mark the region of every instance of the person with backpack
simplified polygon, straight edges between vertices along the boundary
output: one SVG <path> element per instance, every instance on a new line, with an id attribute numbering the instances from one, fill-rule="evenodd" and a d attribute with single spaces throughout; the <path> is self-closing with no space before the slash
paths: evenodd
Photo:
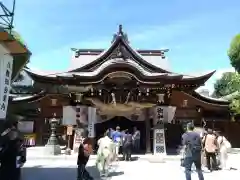
<path id="1" fill-rule="evenodd" d="M 187 132 L 184 133 L 182 137 L 182 145 L 183 143 L 185 153 L 183 165 L 185 169 L 185 172 L 186 180 L 191 180 L 191 172 L 192 164 L 194 164 L 195 165 L 199 180 L 204 180 L 204 177 L 202 172 L 201 163 L 201 153 L 202 147 L 200 134 L 198 132 L 194 132 L 194 124 L 192 123 L 188 123 L 187 126 Z"/>
<path id="2" fill-rule="evenodd" d="M 203 146 L 205 151 L 207 164 L 207 167 L 209 171 L 218 170 L 216 154 L 218 150 L 218 147 L 217 140 L 216 136 L 211 129 L 208 129 L 208 133 L 207 134 L 203 139 Z M 212 158 L 212 162 L 211 164 L 211 160 Z"/>

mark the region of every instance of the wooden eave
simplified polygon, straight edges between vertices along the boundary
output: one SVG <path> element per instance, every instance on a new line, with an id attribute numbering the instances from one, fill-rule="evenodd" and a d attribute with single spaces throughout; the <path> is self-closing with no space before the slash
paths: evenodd
<path id="1" fill-rule="evenodd" d="M 137 81 L 143 84 L 154 84 L 158 85 L 163 84 L 184 84 L 188 85 L 189 84 L 202 85 L 211 77 L 214 72 L 198 77 L 187 78 L 183 78 L 183 75 L 179 74 L 173 75 L 171 76 L 170 74 L 166 73 L 161 75 L 155 76 L 147 76 L 143 74 L 136 68 L 130 66 L 120 67 L 117 65 L 113 64 L 108 67 L 95 76 L 83 76 L 77 75 L 77 73 L 68 74 L 67 76 L 65 75 L 61 75 L 61 73 L 47 76 L 48 75 L 39 75 L 32 72 L 26 69 L 27 70 L 25 70 L 32 79 L 37 82 L 45 83 L 60 84 L 67 85 L 67 84 L 71 85 L 92 84 L 96 84 L 100 83 L 107 78 L 107 74 L 118 71 L 121 71 L 128 72 L 136 77 L 136 81 Z M 196 89 L 199 86 L 195 86 Z"/>
<path id="2" fill-rule="evenodd" d="M 219 105 L 228 107 L 230 103 L 230 101 L 217 99 L 211 98 L 206 97 L 201 95 L 198 93 L 194 91 L 191 93 L 191 97 L 192 96 L 195 98 L 205 102 L 208 103 L 216 105 Z"/>
<path id="3" fill-rule="evenodd" d="M 37 94 L 34 94 L 30 96 L 26 97 L 22 97 L 22 98 L 20 97 L 13 98 L 15 97 L 13 97 L 11 101 L 12 104 L 18 103 L 25 102 L 29 103 L 37 101 L 45 97 L 47 94 L 45 91 L 42 91 Z"/>
<path id="4" fill-rule="evenodd" d="M 205 106 L 210 108 L 208 109 L 223 109 L 228 110 L 229 106 L 230 103 L 228 102 L 222 101 L 218 101 L 207 98 L 204 98 L 201 96 L 196 92 L 192 92 L 192 94 L 183 92 L 185 94 L 190 98 L 193 98 L 199 106 Z"/>
<path id="5" fill-rule="evenodd" d="M 13 56 L 13 65 L 12 80 L 14 81 L 20 71 L 29 61 L 31 54 L 31 53 L 27 47 L 22 43 L 18 40 L 12 35 L 1 27 L 0 28 L 0 41 L 4 47 L 8 50 L 10 55 Z"/>

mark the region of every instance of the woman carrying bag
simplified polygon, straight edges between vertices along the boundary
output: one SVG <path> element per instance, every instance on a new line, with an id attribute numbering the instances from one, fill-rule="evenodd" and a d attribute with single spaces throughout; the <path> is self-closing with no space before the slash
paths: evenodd
<path id="1" fill-rule="evenodd" d="M 218 144 L 219 148 L 220 162 L 220 166 L 223 170 L 230 169 L 228 166 L 228 152 L 229 152 L 231 148 L 231 144 L 230 143 L 223 135 L 219 135 L 217 139 Z"/>

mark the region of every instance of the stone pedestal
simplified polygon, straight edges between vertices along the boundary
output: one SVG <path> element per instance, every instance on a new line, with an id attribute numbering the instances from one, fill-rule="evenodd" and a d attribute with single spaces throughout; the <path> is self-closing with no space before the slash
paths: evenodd
<path id="1" fill-rule="evenodd" d="M 49 144 L 45 145 L 44 154 L 51 155 L 60 155 L 61 153 L 61 149 L 59 145 L 47 145 Z"/>
<path id="2" fill-rule="evenodd" d="M 67 155 L 71 155 L 71 149 L 69 148 L 68 147 L 65 151 L 66 156 Z"/>
<path id="3" fill-rule="evenodd" d="M 164 155 L 152 155 L 148 157 L 148 161 L 151 163 L 165 163 L 166 161 L 166 156 Z"/>

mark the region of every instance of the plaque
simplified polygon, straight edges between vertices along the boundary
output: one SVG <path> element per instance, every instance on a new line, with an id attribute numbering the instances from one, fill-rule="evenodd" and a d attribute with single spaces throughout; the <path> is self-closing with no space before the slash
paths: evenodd
<path id="1" fill-rule="evenodd" d="M 71 126 L 67 126 L 67 135 L 71 136 L 73 133 L 73 127 Z"/>

